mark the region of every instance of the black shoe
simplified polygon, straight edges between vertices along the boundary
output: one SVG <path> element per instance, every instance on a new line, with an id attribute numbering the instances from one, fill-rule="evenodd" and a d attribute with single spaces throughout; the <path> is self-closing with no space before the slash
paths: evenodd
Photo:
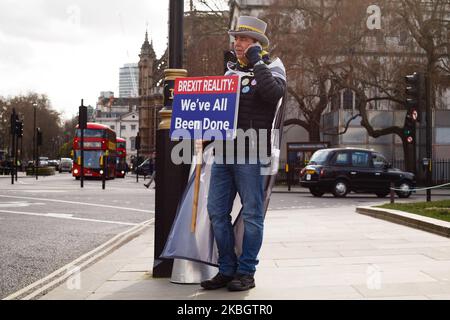
<path id="1" fill-rule="evenodd" d="M 235 276 L 235 278 L 230 282 L 229 282 L 227 286 L 229 291 L 245 291 L 255 287 L 255 283 L 254 278 L 252 275 L 245 275 L 239 274 Z"/>
<path id="2" fill-rule="evenodd" d="M 201 282 L 201 287 L 202 287 L 206 290 L 213 290 L 221 288 L 226 287 L 229 282 L 233 280 L 233 276 L 227 276 L 220 273 L 217 274 L 217 275 L 212 278 L 212 279 Z"/>

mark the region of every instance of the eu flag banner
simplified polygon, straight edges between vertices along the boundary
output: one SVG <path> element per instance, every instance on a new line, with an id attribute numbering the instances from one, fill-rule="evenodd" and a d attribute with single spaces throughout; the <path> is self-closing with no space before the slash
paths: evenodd
<path id="1" fill-rule="evenodd" d="M 181 137 L 187 139 L 214 140 L 231 140 L 235 138 L 236 132 L 240 85 L 239 76 L 215 76 L 213 77 L 200 77 L 178 78 L 175 83 L 171 127 L 170 135 L 173 141 Z"/>

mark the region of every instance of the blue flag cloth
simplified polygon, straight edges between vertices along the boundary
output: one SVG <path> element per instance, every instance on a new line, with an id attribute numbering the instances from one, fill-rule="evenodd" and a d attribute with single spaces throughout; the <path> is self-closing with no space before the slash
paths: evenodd
<path id="1" fill-rule="evenodd" d="M 209 144 L 204 151 L 200 179 L 200 184 L 196 225 L 196 231 L 192 234 L 191 229 L 192 210 L 194 193 L 195 175 L 195 165 L 192 166 L 188 184 L 181 199 L 173 225 L 165 246 L 160 258 L 173 259 L 184 259 L 214 266 L 218 266 L 218 252 L 214 237 L 212 226 L 210 222 L 207 210 L 207 201 L 212 164 L 214 160 L 213 144 Z M 264 169 L 265 180 L 264 181 L 265 199 L 264 207 L 266 213 L 279 166 L 279 160 L 283 127 L 284 115 L 286 98 L 286 94 L 278 103 L 272 127 L 271 147 L 272 146 L 270 163 Z M 235 250 L 238 257 L 241 253 L 242 244 L 244 229 L 244 225 L 241 213 L 242 206 L 238 195 L 237 194 L 231 214 L 234 228 L 235 238 Z M 268 66 L 272 72 L 272 76 L 282 78 L 286 80 L 284 67 L 281 60 L 277 59 Z M 233 74 L 232 69 L 226 74 Z"/>

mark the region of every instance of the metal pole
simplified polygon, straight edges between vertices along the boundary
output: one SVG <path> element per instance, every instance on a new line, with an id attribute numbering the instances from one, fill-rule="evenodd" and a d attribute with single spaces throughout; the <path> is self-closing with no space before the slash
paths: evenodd
<path id="1" fill-rule="evenodd" d="M 34 172 L 33 172 L 36 178 L 36 180 L 38 180 L 38 176 L 37 169 L 38 171 L 37 164 L 37 144 L 36 129 L 37 131 L 36 124 L 36 103 L 32 106 L 34 106 L 34 110 L 33 133 L 33 149 L 34 167 Z"/>
<path id="2" fill-rule="evenodd" d="M 176 77 L 187 77 L 187 71 L 182 69 L 183 63 L 183 30 L 184 0 L 170 0 L 169 5 L 169 69 L 165 69 L 164 94 L 164 108 L 160 111 L 161 121 L 156 136 L 156 149 L 157 153 L 156 166 L 155 218 L 154 245 L 154 259 L 152 276 L 156 278 L 165 277 L 170 277 L 172 273 L 173 260 L 159 259 L 171 229 L 179 202 L 185 189 L 189 173 L 190 166 L 185 164 L 179 165 L 174 165 L 171 159 L 171 152 L 173 148 L 178 143 L 171 141 L 169 136 L 172 111 L 173 94 L 172 94 Z"/>
<path id="3" fill-rule="evenodd" d="M 39 145 L 37 145 L 36 148 L 36 164 L 37 168 L 36 173 L 36 180 L 38 180 L 39 163 Z"/>
<path id="4" fill-rule="evenodd" d="M 80 167 L 81 165 L 80 180 L 80 185 L 82 189 L 84 186 L 84 129 L 86 128 L 82 128 L 79 125 L 81 134 L 80 149 L 80 156 L 81 162 Z M 83 106 L 84 100 L 82 98 L 81 103 L 82 108 Z"/>
<path id="5" fill-rule="evenodd" d="M 23 163 L 23 137 L 21 137 L 20 140 L 20 165 L 21 163 L 20 168 L 22 171 Z"/>
<path id="6" fill-rule="evenodd" d="M 285 168 L 286 174 L 287 179 L 288 191 L 291 191 L 291 182 L 290 171 L 290 167 L 289 163 L 287 163 Z"/>
<path id="7" fill-rule="evenodd" d="M 106 172 L 107 168 L 107 156 L 102 156 L 103 158 L 103 166 L 102 183 L 102 189 L 105 190 L 106 177 L 107 171 Z"/>
<path id="8" fill-rule="evenodd" d="M 431 81 L 430 76 L 428 73 L 425 77 L 426 95 L 426 154 L 429 161 L 429 165 L 427 169 L 426 180 L 426 184 L 429 188 L 432 184 L 432 165 L 433 161 L 432 152 L 432 124 L 431 91 Z M 427 202 L 431 202 L 431 190 L 427 188 L 426 194 L 426 198 Z"/>
<path id="9" fill-rule="evenodd" d="M 136 166 L 135 170 L 136 174 L 136 181 L 138 184 L 139 180 L 138 168 L 139 164 L 139 149 L 137 149 L 136 162 L 135 160 Z"/>
<path id="10" fill-rule="evenodd" d="M 15 171 L 15 180 L 17 183 L 18 179 L 18 168 L 17 164 L 18 158 L 18 137 L 16 132 L 15 137 L 15 161 L 14 165 Z"/>
<path id="11" fill-rule="evenodd" d="M 182 68 L 183 64 L 183 47 L 184 43 L 183 34 L 183 26 L 184 4 L 184 0 L 170 0 L 169 7 L 169 68 L 177 69 L 178 68 Z"/>
<path id="12" fill-rule="evenodd" d="M 11 184 L 14 184 L 14 177 L 15 169 L 14 171 L 15 165 L 15 136 L 16 134 L 15 129 L 15 125 L 16 117 L 15 108 L 13 108 L 13 112 L 12 112 L 10 124 L 11 126 L 11 135 L 12 139 L 11 144 L 11 155 L 12 161 L 11 170 L 10 175 L 11 173 Z"/>
<path id="13" fill-rule="evenodd" d="M 394 204 L 395 200 L 394 201 L 395 196 L 393 188 L 394 190 L 395 186 L 394 182 L 391 182 L 390 185 L 390 203 L 393 204 Z"/>

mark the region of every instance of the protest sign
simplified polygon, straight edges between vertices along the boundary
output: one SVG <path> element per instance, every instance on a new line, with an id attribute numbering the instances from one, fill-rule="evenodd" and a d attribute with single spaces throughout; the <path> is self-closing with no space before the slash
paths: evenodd
<path id="1" fill-rule="evenodd" d="M 217 140 L 230 140 L 235 138 L 236 132 L 240 85 L 239 76 L 219 76 L 215 77 L 202 77 L 180 78 L 176 79 L 175 86 L 170 135 L 173 140 L 177 139 L 181 137 L 188 139 L 208 140 L 212 135 Z"/>

